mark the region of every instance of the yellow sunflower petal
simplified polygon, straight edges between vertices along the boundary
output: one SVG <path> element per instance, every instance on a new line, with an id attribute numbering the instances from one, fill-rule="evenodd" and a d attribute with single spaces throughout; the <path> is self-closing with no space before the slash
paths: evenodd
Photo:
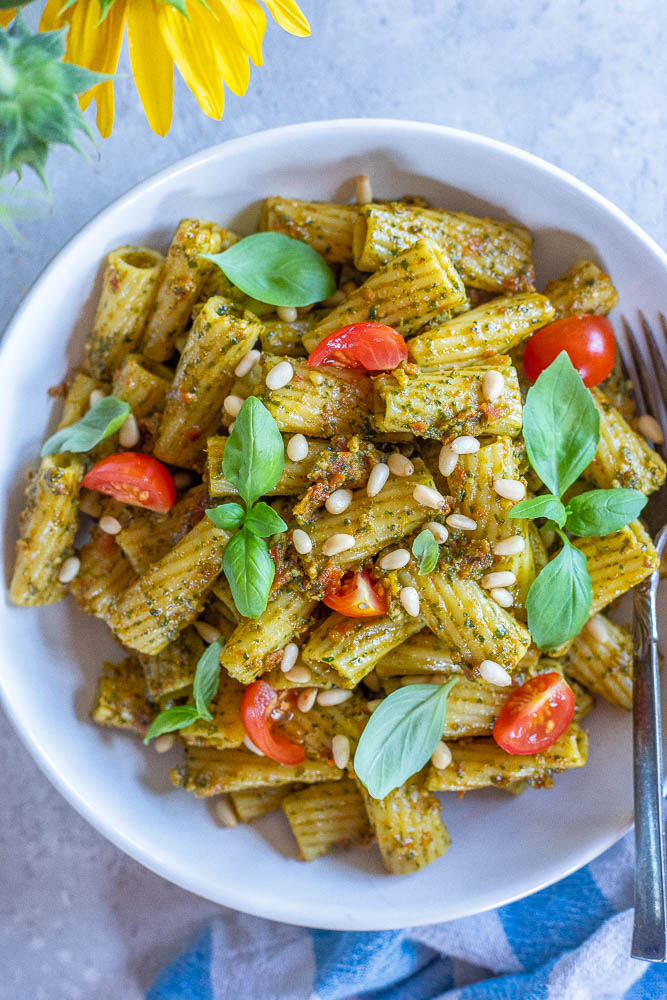
<path id="1" fill-rule="evenodd" d="M 187 19 L 173 6 L 166 4 L 159 4 L 158 15 L 162 38 L 187 85 L 194 94 L 203 112 L 214 119 L 221 119 L 224 106 L 224 90 L 215 49 L 216 43 L 209 31 L 200 32 L 192 15 Z M 193 4 L 192 8 L 199 8 L 200 4 Z"/>
<path id="2" fill-rule="evenodd" d="M 88 100 L 96 99 L 96 124 L 102 138 L 107 138 L 111 135 L 114 118 L 114 102 L 113 81 L 106 81 L 93 88 L 88 93 Z"/>
<path id="3" fill-rule="evenodd" d="M 263 10 L 256 0 L 209 0 L 209 4 L 215 12 L 221 4 L 226 8 L 233 23 L 240 42 L 254 64 L 258 66 L 262 65 L 262 54 L 261 47 L 266 25 L 266 17 Z"/>
<path id="4" fill-rule="evenodd" d="M 61 16 L 60 12 L 64 6 L 63 0 L 47 0 L 46 4 L 39 23 L 39 31 L 49 31 L 58 29 L 70 21 L 73 13 L 73 8 L 68 8 Z"/>
<path id="5" fill-rule="evenodd" d="M 128 9 L 128 39 L 131 64 L 137 90 L 151 127 L 158 135 L 165 136 L 171 126 L 173 102 L 173 60 L 162 38 L 155 0 L 133 0 Z"/>
<path id="6" fill-rule="evenodd" d="M 0 24 L 4 30 L 7 26 L 16 15 L 16 9 L 9 9 L 0 12 Z"/>
<path id="7" fill-rule="evenodd" d="M 302 37 L 306 36 L 310 34 L 310 26 L 308 21 L 298 5 L 291 0 L 263 0 L 274 19 L 282 29 L 290 33 Z"/>
<path id="8" fill-rule="evenodd" d="M 236 95 L 243 95 L 248 87 L 250 76 L 250 69 L 247 55 L 237 32 L 236 25 L 224 5 L 216 0 L 208 0 L 209 10 L 205 9 L 202 5 L 198 5 L 194 20 L 199 20 L 200 31 L 210 31 L 216 41 L 215 48 L 218 70 L 224 81 Z"/>

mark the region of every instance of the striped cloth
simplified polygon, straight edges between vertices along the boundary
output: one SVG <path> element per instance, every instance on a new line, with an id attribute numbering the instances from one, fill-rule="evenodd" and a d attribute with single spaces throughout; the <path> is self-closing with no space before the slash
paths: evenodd
<path id="1" fill-rule="evenodd" d="M 639 962 L 629 957 L 632 926 L 632 879 L 634 852 L 631 834 L 599 858 L 554 886 L 495 911 L 447 923 L 400 931 L 348 932 L 314 930 L 276 923 L 227 910 L 206 924 L 195 941 L 178 959 L 161 971 L 147 995 L 147 1000 L 406 1000 L 667 1000 L 667 967 Z"/>

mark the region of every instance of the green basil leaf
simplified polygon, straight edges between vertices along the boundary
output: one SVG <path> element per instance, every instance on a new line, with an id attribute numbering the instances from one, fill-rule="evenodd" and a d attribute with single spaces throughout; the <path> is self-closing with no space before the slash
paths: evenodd
<path id="1" fill-rule="evenodd" d="M 256 397 L 250 396 L 244 403 L 236 419 L 234 428 L 226 443 L 223 458 L 223 473 L 226 479 L 235 485 L 247 506 L 251 507 L 259 497 L 272 489 L 278 481 L 282 473 L 284 464 L 284 445 L 276 423 L 269 411 Z"/>
<path id="2" fill-rule="evenodd" d="M 528 627 L 535 643 L 541 649 L 555 648 L 576 635 L 588 619 L 592 601 L 592 586 L 585 556 L 565 539 L 563 547 L 556 557 L 543 568 L 529 590 L 526 601 L 528 617 Z"/>
<path id="3" fill-rule="evenodd" d="M 370 717 L 362 733 L 354 759 L 355 772 L 373 798 L 382 799 L 425 765 L 443 734 L 448 693 L 459 678 L 455 677 L 443 685 L 435 687 L 428 684 L 412 685 L 398 689 L 384 699 Z"/>
<path id="4" fill-rule="evenodd" d="M 418 561 L 418 575 L 425 575 L 431 573 L 435 568 L 437 564 L 439 556 L 439 547 L 432 532 L 427 529 L 423 529 L 415 539 L 412 546 L 412 554 Z"/>
<path id="5" fill-rule="evenodd" d="M 243 523 L 245 515 L 245 510 L 240 504 L 234 503 L 226 503 L 213 508 L 208 509 L 206 513 L 209 518 L 216 527 L 229 531 L 238 529 Z"/>
<path id="6" fill-rule="evenodd" d="M 574 534 L 581 536 L 602 536 L 619 530 L 638 516 L 647 502 L 647 497 L 638 490 L 618 488 L 609 490 L 593 490 L 577 496 L 570 501 L 567 508 L 567 529 Z"/>
<path id="7" fill-rule="evenodd" d="M 560 497 L 592 461 L 598 446 L 600 419 L 590 392 L 573 366 L 566 352 L 562 351 L 558 356 L 540 375 L 528 392 L 523 413 L 523 435 L 531 465 L 552 494 Z"/>
<path id="8" fill-rule="evenodd" d="M 186 727 L 195 721 L 200 717 L 197 708 L 191 705 L 184 705 L 182 706 L 174 706 L 161 712 L 153 721 L 144 740 L 144 744 L 148 744 L 150 740 L 164 733 L 181 729 Z"/>
<path id="9" fill-rule="evenodd" d="M 324 300 L 334 293 L 336 286 L 334 274 L 321 256 L 307 244 L 279 233 L 264 232 L 245 237 L 221 253 L 202 255 L 218 266 L 232 282 L 246 294 L 260 301 L 277 306 L 303 306 Z"/>
<path id="10" fill-rule="evenodd" d="M 218 690 L 221 669 L 219 659 L 223 644 L 221 640 L 217 640 L 210 644 L 200 658 L 197 664 L 193 684 L 193 695 L 198 713 L 200 717 L 210 721 L 213 717 L 209 710 L 209 705 Z"/>
<path id="11" fill-rule="evenodd" d="M 86 452 L 119 429 L 131 411 L 129 404 L 113 396 L 108 396 L 101 399 L 77 422 L 54 433 L 44 444 L 41 450 L 41 457 L 66 452 Z"/>
<path id="12" fill-rule="evenodd" d="M 245 521 L 246 528 L 254 534 L 260 537 L 268 537 L 287 530 L 287 523 L 266 503 L 261 501 L 254 504 L 247 514 Z"/>
<path id="13" fill-rule="evenodd" d="M 262 614 L 266 607 L 271 586 L 275 573 L 275 566 L 269 554 L 267 543 L 244 528 L 230 538 L 225 548 L 223 559 L 223 570 L 229 582 L 236 608 L 243 617 L 256 618 Z"/>
<path id="14" fill-rule="evenodd" d="M 565 522 L 566 514 L 565 508 L 559 499 L 551 494 L 546 494 L 525 499 L 512 507 L 509 513 L 510 518 L 532 519 L 543 517 L 553 520 L 561 528 Z"/>

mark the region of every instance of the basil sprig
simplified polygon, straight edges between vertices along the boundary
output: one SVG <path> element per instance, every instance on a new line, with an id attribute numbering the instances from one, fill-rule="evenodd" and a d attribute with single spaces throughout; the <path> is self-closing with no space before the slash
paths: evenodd
<path id="1" fill-rule="evenodd" d="M 277 306 L 303 306 L 322 301 L 334 293 L 336 286 L 334 274 L 321 256 L 307 244 L 279 233 L 265 232 L 251 235 L 240 240 L 221 253 L 201 255 L 214 263 L 222 270 L 229 280 L 247 295 L 262 302 Z"/>
<path id="2" fill-rule="evenodd" d="M 432 572 L 435 568 L 437 564 L 439 556 L 439 546 L 432 532 L 428 529 L 423 529 L 416 537 L 412 546 L 412 553 L 418 564 L 418 575 L 426 575 Z"/>
<path id="3" fill-rule="evenodd" d="M 275 567 L 265 538 L 287 529 L 286 523 L 270 506 L 258 498 L 272 489 L 281 477 L 284 463 L 283 441 L 275 421 L 266 407 L 256 397 L 250 396 L 244 403 L 236 419 L 233 431 L 227 441 L 223 457 L 223 475 L 237 488 L 246 508 L 237 503 L 228 503 L 208 510 L 207 515 L 216 527 L 235 532 L 227 544 L 223 557 L 223 570 L 230 585 L 234 602 L 240 614 L 248 618 L 258 618 L 265 610 L 275 574 Z"/>
<path id="4" fill-rule="evenodd" d="M 218 689 L 221 669 L 219 659 L 223 644 L 221 640 L 217 640 L 208 646 L 197 663 L 193 684 L 194 705 L 173 706 L 161 712 L 153 721 L 144 739 L 144 743 L 148 744 L 150 740 L 164 733 L 179 730 L 188 726 L 200 718 L 209 721 L 214 719 L 209 707 Z"/>
<path id="5" fill-rule="evenodd" d="M 455 677 L 443 685 L 419 684 L 397 689 L 384 699 L 371 716 L 362 733 L 354 758 L 355 773 L 373 798 L 382 799 L 418 771 L 427 763 L 444 731 L 447 697 L 459 678 Z"/>
<path id="6" fill-rule="evenodd" d="M 565 506 L 561 497 L 594 458 L 600 438 L 600 420 L 591 395 L 571 362 L 564 350 L 540 375 L 528 392 L 523 414 L 523 434 L 530 463 L 551 492 L 521 501 L 510 510 L 510 518 L 536 519 L 544 516 L 557 532 L 563 544 L 562 549 L 542 570 L 530 588 L 526 602 L 529 630 L 539 649 L 549 649 L 560 645 L 578 633 L 588 619 L 592 602 L 592 586 L 585 556 L 574 546 L 562 529 L 579 536 L 602 536 L 619 530 L 638 516 L 648 500 L 645 495 L 634 489 L 592 490 L 573 497 Z"/>
<path id="7" fill-rule="evenodd" d="M 44 444 L 40 453 L 41 457 L 68 452 L 87 452 L 103 440 L 120 429 L 131 411 L 129 404 L 113 396 L 106 396 L 93 405 L 80 420 L 55 432 Z"/>

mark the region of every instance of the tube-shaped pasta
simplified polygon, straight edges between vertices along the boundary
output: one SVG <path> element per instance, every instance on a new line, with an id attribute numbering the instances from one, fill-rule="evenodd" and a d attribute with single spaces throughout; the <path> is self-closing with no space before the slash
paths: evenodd
<path id="1" fill-rule="evenodd" d="M 94 705 L 91 711 L 91 718 L 100 725 L 133 731 L 140 736 L 145 736 L 157 711 L 155 706 L 150 703 L 146 697 L 143 671 L 135 658 L 130 657 L 118 664 L 105 662 L 99 681 Z"/>
<path id="2" fill-rule="evenodd" d="M 202 518 L 208 502 L 208 494 L 205 486 L 201 484 L 190 489 L 172 508 L 166 515 L 136 509 L 132 518 L 117 536 L 118 543 L 138 575 L 146 571 L 151 564 L 156 562 L 168 553 Z"/>
<path id="3" fill-rule="evenodd" d="M 503 354 L 553 319 L 554 311 L 548 298 L 535 292 L 525 292 L 512 297 L 499 297 L 433 327 L 409 340 L 408 349 L 410 359 L 423 369 L 441 366 L 464 366 L 485 361 L 494 355 Z"/>
<path id="4" fill-rule="evenodd" d="M 308 244 L 330 263 L 351 263 L 353 259 L 352 243 L 354 226 L 359 210 L 358 206 L 319 202 L 313 202 L 277 197 L 269 197 L 263 202 L 260 224 L 260 229 L 278 232 Z"/>
<path id="5" fill-rule="evenodd" d="M 577 259 L 559 279 L 551 280 L 547 285 L 544 293 L 550 300 L 555 310 L 555 319 L 584 314 L 598 314 L 605 315 L 618 305 L 618 294 L 610 278 L 594 262 L 584 259 Z"/>
<path id="6" fill-rule="evenodd" d="M 204 652 L 205 648 L 203 641 L 193 627 L 187 627 L 178 635 L 176 639 L 154 655 L 139 654 L 138 658 L 144 672 L 146 685 L 146 692 L 149 698 L 155 701 L 182 696 L 187 692 L 193 682 L 197 663 Z"/>
<path id="7" fill-rule="evenodd" d="M 300 785 L 293 786 L 289 785 L 269 786 L 239 790 L 230 793 L 230 797 L 240 822 L 247 823 L 279 808 L 282 799 Z"/>
<path id="8" fill-rule="evenodd" d="M 335 612 L 327 617 L 311 634 L 301 653 L 306 664 L 328 664 L 343 677 L 340 687 L 353 687 L 367 675 L 383 656 L 421 628 L 420 622 L 404 613 L 394 619 L 385 615 L 379 618 L 359 619 L 349 618 Z"/>
<path id="9" fill-rule="evenodd" d="M 81 610 L 107 621 L 119 598 L 135 580 L 136 574 L 132 566 L 123 553 L 114 537 L 94 527 L 91 533 L 91 540 L 80 550 L 79 555 L 81 563 L 79 572 L 69 585 L 73 595 Z"/>
<path id="10" fill-rule="evenodd" d="M 591 390 L 593 400 L 600 415 L 600 440 L 593 460 L 581 475 L 600 489 L 625 488 L 634 488 L 648 494 L 658 489 L 666 479 L 667 469 L 663 460 L 656 450 L 652 449 L 643 437 L 636 433 L 598 387 Z"/>
<path id="11" fill-rule="evenodd" d="M 112 394 L 128 403 L 136 419 L 143 418 L 158 410 L 163 409 L 168 391 L 173 377 L 172 372 L 164 366 L 144 358 L 138 354 L 128 354 L 113 374 L 112 387 Z"/>
<path id="12" fill-rule="evenodd" d="M 351 292 L 342 303 L 331 310 L 303 339 L 309 353 L 325 337 L 340 327 L 368 320 L 376 321 L 392 327 L 405 336 L 415 332 L 426 323 L 446 310 L 466 304 L 467 300 L 464 286 L 445 250 L 431 240 L 425 239 L 417 242 L 390 260 L 365 281 L 363 285 Z"/>
<path id="13" fill-rule="evenodd" d="M 341 849 L 346 849 L 355 845 L 368 843 L 371 838 L 371 830 L 363 799 L 354 780 L 344 779 L 336 782 L 323 782 L 311 785 L 304 789 L 289 794 L 283 798 L 280 804 L 287 818 L 298 845 L 301 860 L 311 861 Z"/>
<path id="14" fill-rule="evenodd" d="M 76 422 L 84 416 L 90 407 L 90 395 L 92 391 L 99 390 L 107 394 L 110 388 L 109 383 L 93 377 L 84 372 L 79 370 L 74 375 L 65 396 L 63 410 L 58 429 L 64 428 Z"/>
<path id="15" fill-rule="evenodd" d="M 244 749 L 219 749 L 189 746 L 187 750 L 184 766 L 171 771 L 172 780 L 175 785 L 186 789 L 198 797 L 206 797 L 249 788 L 290 784 L 297 782 L 308 784 L 321 781 L 340 780 L 344 774 L 334 764 L 323 760 L 306 760 L 297 765 L 280 764 L 267 757 L 261 757 Z"/>
<path id="16" fill-rule="evenodd" d="M 153 304 L 164 263 L 163 255 L 149 248 L 124 246 L 109 253 L 103 279 L 103 285 L 91 333 L 84 347 L 84 368 L 92 375 L 98 377 L 108 376 L 120 363 L 125 355 L 133 350 L 140 339 Z"/>
<path id="17" fill-rule="evenodd" d="M 280 478 L 273 489 L 267 492 L 268 496 L 292 495 L 301 493 L 310 487 L 310 474 L 317 459 L 328 447 L 329 443 L 325 440 L 310 438 L 308 442 L 308 455 L 300 461 L 291 461 L 286 450 L 284 466 Z M 227 437 L 213 436 L 207 440 L 207 462 L 209 493 L 213 497 L 237 494 L 237 488 L 224 477 L 222 466 Z M 289 436 L 283 435 L 285 447 L 288 443 Z"/>
<path id="18" fill-rule="evenodd" d="M 627 629 L 617 625 L 601 614 L 596 614 L 575 638 L 563 662 L 566 673 L 619 708 L 627 710 L 632 709 L 633 687 L 633 640 Z"/>
<path id="19" fill-rule="evenodd" d="M 442 820 L 440 803 L 435 795 L 424 789 L 421 776 L 417 776 L 391 792 L 382 800 L 373 799 L 362 785 L 361 790 L 366 806 L 371 827 L 376 836 L 384 865 L 391 874 L 406 874 L 417 871 L 430 864 L 445 853 L 451 844 L 451 838 Z"/>
<path id="20" fill-rule="evenodd" d="M 497 292 L 512 293 L 533 289 L 534 273 L 531 258 L 532 239 L 528 231 L 519 225 L 474 217 L 464 213 L 430 209 L 395 202 L 390 204 L 366 205 L 361 212 L 355 224 L 353 246 L 356 266 L 363 271 L 375 271 L 396 254 L 423 238 L 431 238 L 447 251 L 466 285 Z"/>
<path id="21" fill-rule="evenodd" d="M 234 748 L 242 745 L 245 731 L 241 718 L 241 703 L 244 691 L 244 686 L 228 675 L 225 671 L 221 671 L 217 693 L 208 707 L 213 717 L 211 721 L 201 718 L 180 731 L 181 738 L 188 745 L 211 747 L 222 749 Z"/>
<path id="22" fill-rule="evenodd" d="M 593 593 L 591 616 L 596 614 L 614 600 L 643 580 L 659 567 L 659 559 L 650 537 L 639 521 L 633 521 L 618 532 L 602 537 L 576 539 L 574 545 L 586 555 Z"/>

